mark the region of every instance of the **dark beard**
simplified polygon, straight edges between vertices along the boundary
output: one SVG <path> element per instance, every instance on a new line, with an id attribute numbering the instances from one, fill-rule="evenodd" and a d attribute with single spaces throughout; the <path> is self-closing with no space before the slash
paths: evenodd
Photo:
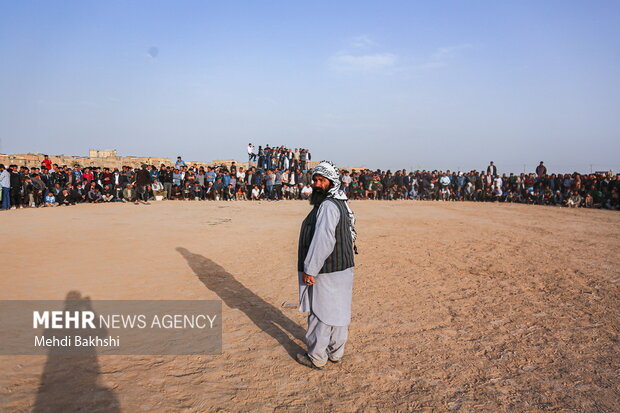
<path id="1" fill-rule="evenodd" d="M 328 194 L 329 193 L 321 188 L 312 187 L 313 190 L 311 194 L 309 201 L 311 205 L 320 205 L 326 198 Z"/>

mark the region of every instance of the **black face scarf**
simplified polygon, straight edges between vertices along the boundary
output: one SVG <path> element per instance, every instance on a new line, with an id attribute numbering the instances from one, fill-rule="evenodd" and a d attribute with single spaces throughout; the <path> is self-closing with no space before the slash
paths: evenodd
<path id="1" fill-rule="evenodd" d="M 319 205 L 327 198 L 328 192 L 319 187 L 313 187 L 312 190 L 309 201 L 311 205 L 317 206 Z"/>

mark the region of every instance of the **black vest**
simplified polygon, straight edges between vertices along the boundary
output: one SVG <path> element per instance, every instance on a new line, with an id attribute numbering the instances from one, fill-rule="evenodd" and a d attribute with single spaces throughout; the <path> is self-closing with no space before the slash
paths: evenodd
<path id="1" fill-rule="evenodd" d="M 331 198 L 327 198 L 322 202 L 332 202 L 339 208 L 340 214 L 340 218 L 335 231 L 335 235 L 336 241 L 333 252 L 329 255 L 319 273 L 329 273 L 337 271 L 341 271 L 354 266 L 353 249 L 353 245 L 351 231 L 351 226 L 348 211 L 344 201 Z M 304 264 L 315 230 L 317 216 L 319 205 L 316 205 L 304 220 L 301 227 L 299 242 L 298 257 L 298 271 L 304 272 Z"/>

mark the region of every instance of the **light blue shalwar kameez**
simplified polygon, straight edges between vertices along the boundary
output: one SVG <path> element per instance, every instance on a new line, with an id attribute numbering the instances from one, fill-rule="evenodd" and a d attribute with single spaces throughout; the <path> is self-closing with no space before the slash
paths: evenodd
<path id="1" fill-rule="evenodd" d="M 319 273 L 326 259 L 333 251 L 336 243 L 335 230 L 340 218 L 340 211 L 334 203 L 324 201 L 319 206 L 314 234 L 304 264 L 304 273 L 315 277 L 315 285 L 309 286 L 303 283 L 303 273 L 298 271 L 300 303 L 299 311 L 308 313 L 308 327 L 306 338 L 308 349 L 308 355 L 317 366 L 325 365 L 328 359 L 335 360 L 342 358 L 348 334 L 348 326 L 351 320 L 352 289 L 354 274 L 354 267 L 339 271 L 328 273 Z"/>

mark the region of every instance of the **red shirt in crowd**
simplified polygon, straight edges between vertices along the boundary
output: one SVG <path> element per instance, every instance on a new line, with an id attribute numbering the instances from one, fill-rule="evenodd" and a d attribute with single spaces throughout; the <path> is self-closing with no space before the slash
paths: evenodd
<path id="1" fill-rule="evenodd" d="M 90 171 L 86 172 L 83 172 L 83 180 L 88 183 L 89 183 L 94 180 L 94 174 Z"/>

